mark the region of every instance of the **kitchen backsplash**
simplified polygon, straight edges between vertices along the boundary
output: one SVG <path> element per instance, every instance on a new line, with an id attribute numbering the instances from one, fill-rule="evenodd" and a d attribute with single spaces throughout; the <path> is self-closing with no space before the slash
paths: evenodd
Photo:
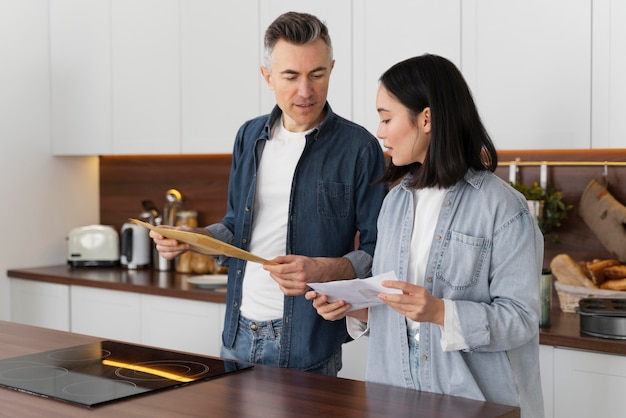
<path id="1" fill-rule="evenodd" d="M 216 155 L 148 156 L 112 156 L 100 157 L 100 223 L 120 228 L 128 217 L 138 217 L 142 210 L 142 200 L 152 200 L 160 209 L 165 205 L 165 192 L 173 187 L 182 192 L 184 209 L 197 210 L 199 224 L 204 225 L 220 221 L 225 213 L 229 172 L 231 164 L 231 154 Z M 593 178 L 603 178 L 604 166 L 551 166 L 548 170 L 548 183 L 564 193 L 564 202 L 575 205 L 568 218 L 556 232 L 559 238 L 558 244 L 546 239 L 545 265 L 549 264 L 552 257 L 559 253 L 567 253 L 576 259 L 608 258 L 608 254 L 597 238 L 578 215 L 578 203 L 583 190 Z M 499 152 L 499 162 L 514 161 L 517 157 L 524 161 L 626 161 L 626 149 L 613 149 L 609 150 L 541 151 L 524 150 Z M 626 206 L 626 167 L 607 167 L 609 191 L 620 202 Z M 536 166 L 519 166 L 518 180 L 526 185 L 540 180 L 540 168 Z M 508 181 L 510 167 L 502 165 L 497 169 L 496 174 Z"/>

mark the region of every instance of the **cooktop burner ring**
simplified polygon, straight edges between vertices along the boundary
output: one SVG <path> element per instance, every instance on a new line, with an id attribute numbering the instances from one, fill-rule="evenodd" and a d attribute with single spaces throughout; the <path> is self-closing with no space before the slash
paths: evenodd
<path id="1" fill-rule="evenodd" d="M 111 380 L 95 379 L 93 380 L 89 380 L 76 382 L 63 387 L 62 392 L 72 396 L 87 397 L 95 397 L 93 396 L 103 397 L 134 390 L 138 387 L 135 383 L 123 380 Z"/>
<path id="2" fill-rule="evenodd" d="M 105 359 L 111 355 L 111 351 L 104 349 L 99 349 L 97 355 L 94 349 L 86 348 L 71 348 L 67 349 L 64 349 L 51 352 L 46 357 L 51 360 L 67 362 L 79 362 L 97 360 Z"/>
<path id="3" fill-rule="evenodd" d="M 115 375 L 121 378 L 139 381 L 146 381 L 169 380 L 168 378 L 163 376 L 163 374 L 172 374 L 187 379 L 193 379 L 206 373 L 210 370 L 208 365 L 198 362 L 187 360 L 154 360 L 149 361 L 134 363 L 126 367 L 120 367 L 115 370 Z"/>
<path id="4" fill-rule="evenodd" d="M 0 372 L 0 378 L 9 381 L 18 381 L 22 382 L 39 381 L 59 378 L 68 374 L 69 370 L 65 368 L 57 366 L 32 362 L 15 362 L 17 367 L 4 370 Z"/>

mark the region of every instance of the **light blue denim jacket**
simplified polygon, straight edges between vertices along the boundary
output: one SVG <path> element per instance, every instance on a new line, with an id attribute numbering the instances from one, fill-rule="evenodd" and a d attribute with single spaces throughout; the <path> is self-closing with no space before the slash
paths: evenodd
<path id="1" fill-rule="evenodd" d="M 371 264 L 377 237 L 376 222 L 386 190 L 384 185 L 376 182 L 385 170 L 384 154 L 376 138 L 364 128 L 339 116 L 326 104 L 326 116 L 320 125 L 307 135 L 305 148 L 295 170 L 290 197 L 286 253 L 316 257 L 345 257 L 351 261 L 357 277 L 368 277 L 371 273 Z M 216 238 L 248 251 L 251 234 L 258 164 L 266 141 L 270 140 L 270 129 L 283 113 L 276 105 L 271 114 L 258 117 L 243 124 L 239 130 L 235 141 L 229 184 L 227 213 L 221 222 L 206 227 Z M 279 366 L 305 370 L 317 368 L 328 360 L 347 339 L 345 321 L 327 321 L 318 315 L 311 302 L 303 296 L 284 298 L 284 311 Z M 232 348 L 237 334 L 246 261 L 222 258 L 219 262 L 228 264 L 229 271 L 225 320 L 222 338 L 224 347 Z M 359 248 L 355 250 L 355 235 L 359 231 Z"/>
<path id="2" fill-rule="evenodd" d="M 543 404 L 539 368 L 539 283 L 543 258 L 543 237 L 530 213 L 525 198 L 491 172 L 470 170 L 462 181 L 453 186 L 445 196 L 436 225 L 426 269 L 424 288 L 437 297 L 455 301 L 463 336 L 470 348 L 463 351 L 443 352 L 440 343 L 441 331 L 439 326 L 431 323 L 420 323 L 419 346 L 420 356 L 419 371 L 421 390 L 505 404 L 521 406 L 523 417 L 543 417 Z M 405 317 L 384 304 L 369 309 L 369 349 L 366 380 L 404 387 L 412 387 Z M 413 218 L 413 192 L 406 188 L 406 178 L 386 196 L 378 221 L 378 239 L 373 264 L 373 275 L 394 270 L 400 280 L 407 281 L 408 266 Z"/>

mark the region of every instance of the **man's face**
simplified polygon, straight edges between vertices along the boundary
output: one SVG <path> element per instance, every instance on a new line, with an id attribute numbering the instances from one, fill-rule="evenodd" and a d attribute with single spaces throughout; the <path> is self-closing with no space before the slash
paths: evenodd
<path id="1" fill-rule="evenodd" d="M 314 42 L 306 45 L 295 45 L 280 39 L 276 44 L 273 51 L 273 64 L 271 68 L 261 67 L 262 74 L 269 88 L 274 91 L 276 102 L 283 112 L 283 124 L 286 129 L 293 132 L 302 132 L 313 128 L 321 122 L 324 116 L 322 113 L 327 97 L 330 75 L 335 62 L 329 59 L 329 50 L 323 40 L 319 39 Z"/>

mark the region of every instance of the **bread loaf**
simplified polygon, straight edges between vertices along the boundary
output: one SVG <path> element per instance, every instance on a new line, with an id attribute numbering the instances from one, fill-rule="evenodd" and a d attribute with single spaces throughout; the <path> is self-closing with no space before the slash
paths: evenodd
<path id="1" fill-rule="evenodd" d="M 625 291 L 626 289 L 626 277 L 621 279 L 607 280 L 599 287 L 602 289 L 610 290 Z"/>
<path id="2" fill-rule="evenodd" d="M 559 282 L 575 286 L 582 286 L 590 288 L 597 288 L 596 284 L 589 278 L 585 274 L 578 263 L 573 260 L 568 254 L 559 254 L 552 259 L 550 266 L 552 273 Z"/>
<path id="3" fill-rule="evenodd" d="M 586 266 L 589 273 L 589 278 L 598 286 L 602 284 L 607 278 L 605 275 L 605 270 L 610 267 L 614 266 L 618 266 L 621 264 L 620 261 L 613 259 L 607 259 L 603 260 L 594 260 L 591 262 L 587 262 Z"/>
<path id="4" fill-rule="evenodd" d="M 604 269 L 603 273 L 605 277 L 605 280 L 610 281 L 622 279 L 626 278 L 626 265 L 613 265 L 615 266 L 610 266 Z"/>

